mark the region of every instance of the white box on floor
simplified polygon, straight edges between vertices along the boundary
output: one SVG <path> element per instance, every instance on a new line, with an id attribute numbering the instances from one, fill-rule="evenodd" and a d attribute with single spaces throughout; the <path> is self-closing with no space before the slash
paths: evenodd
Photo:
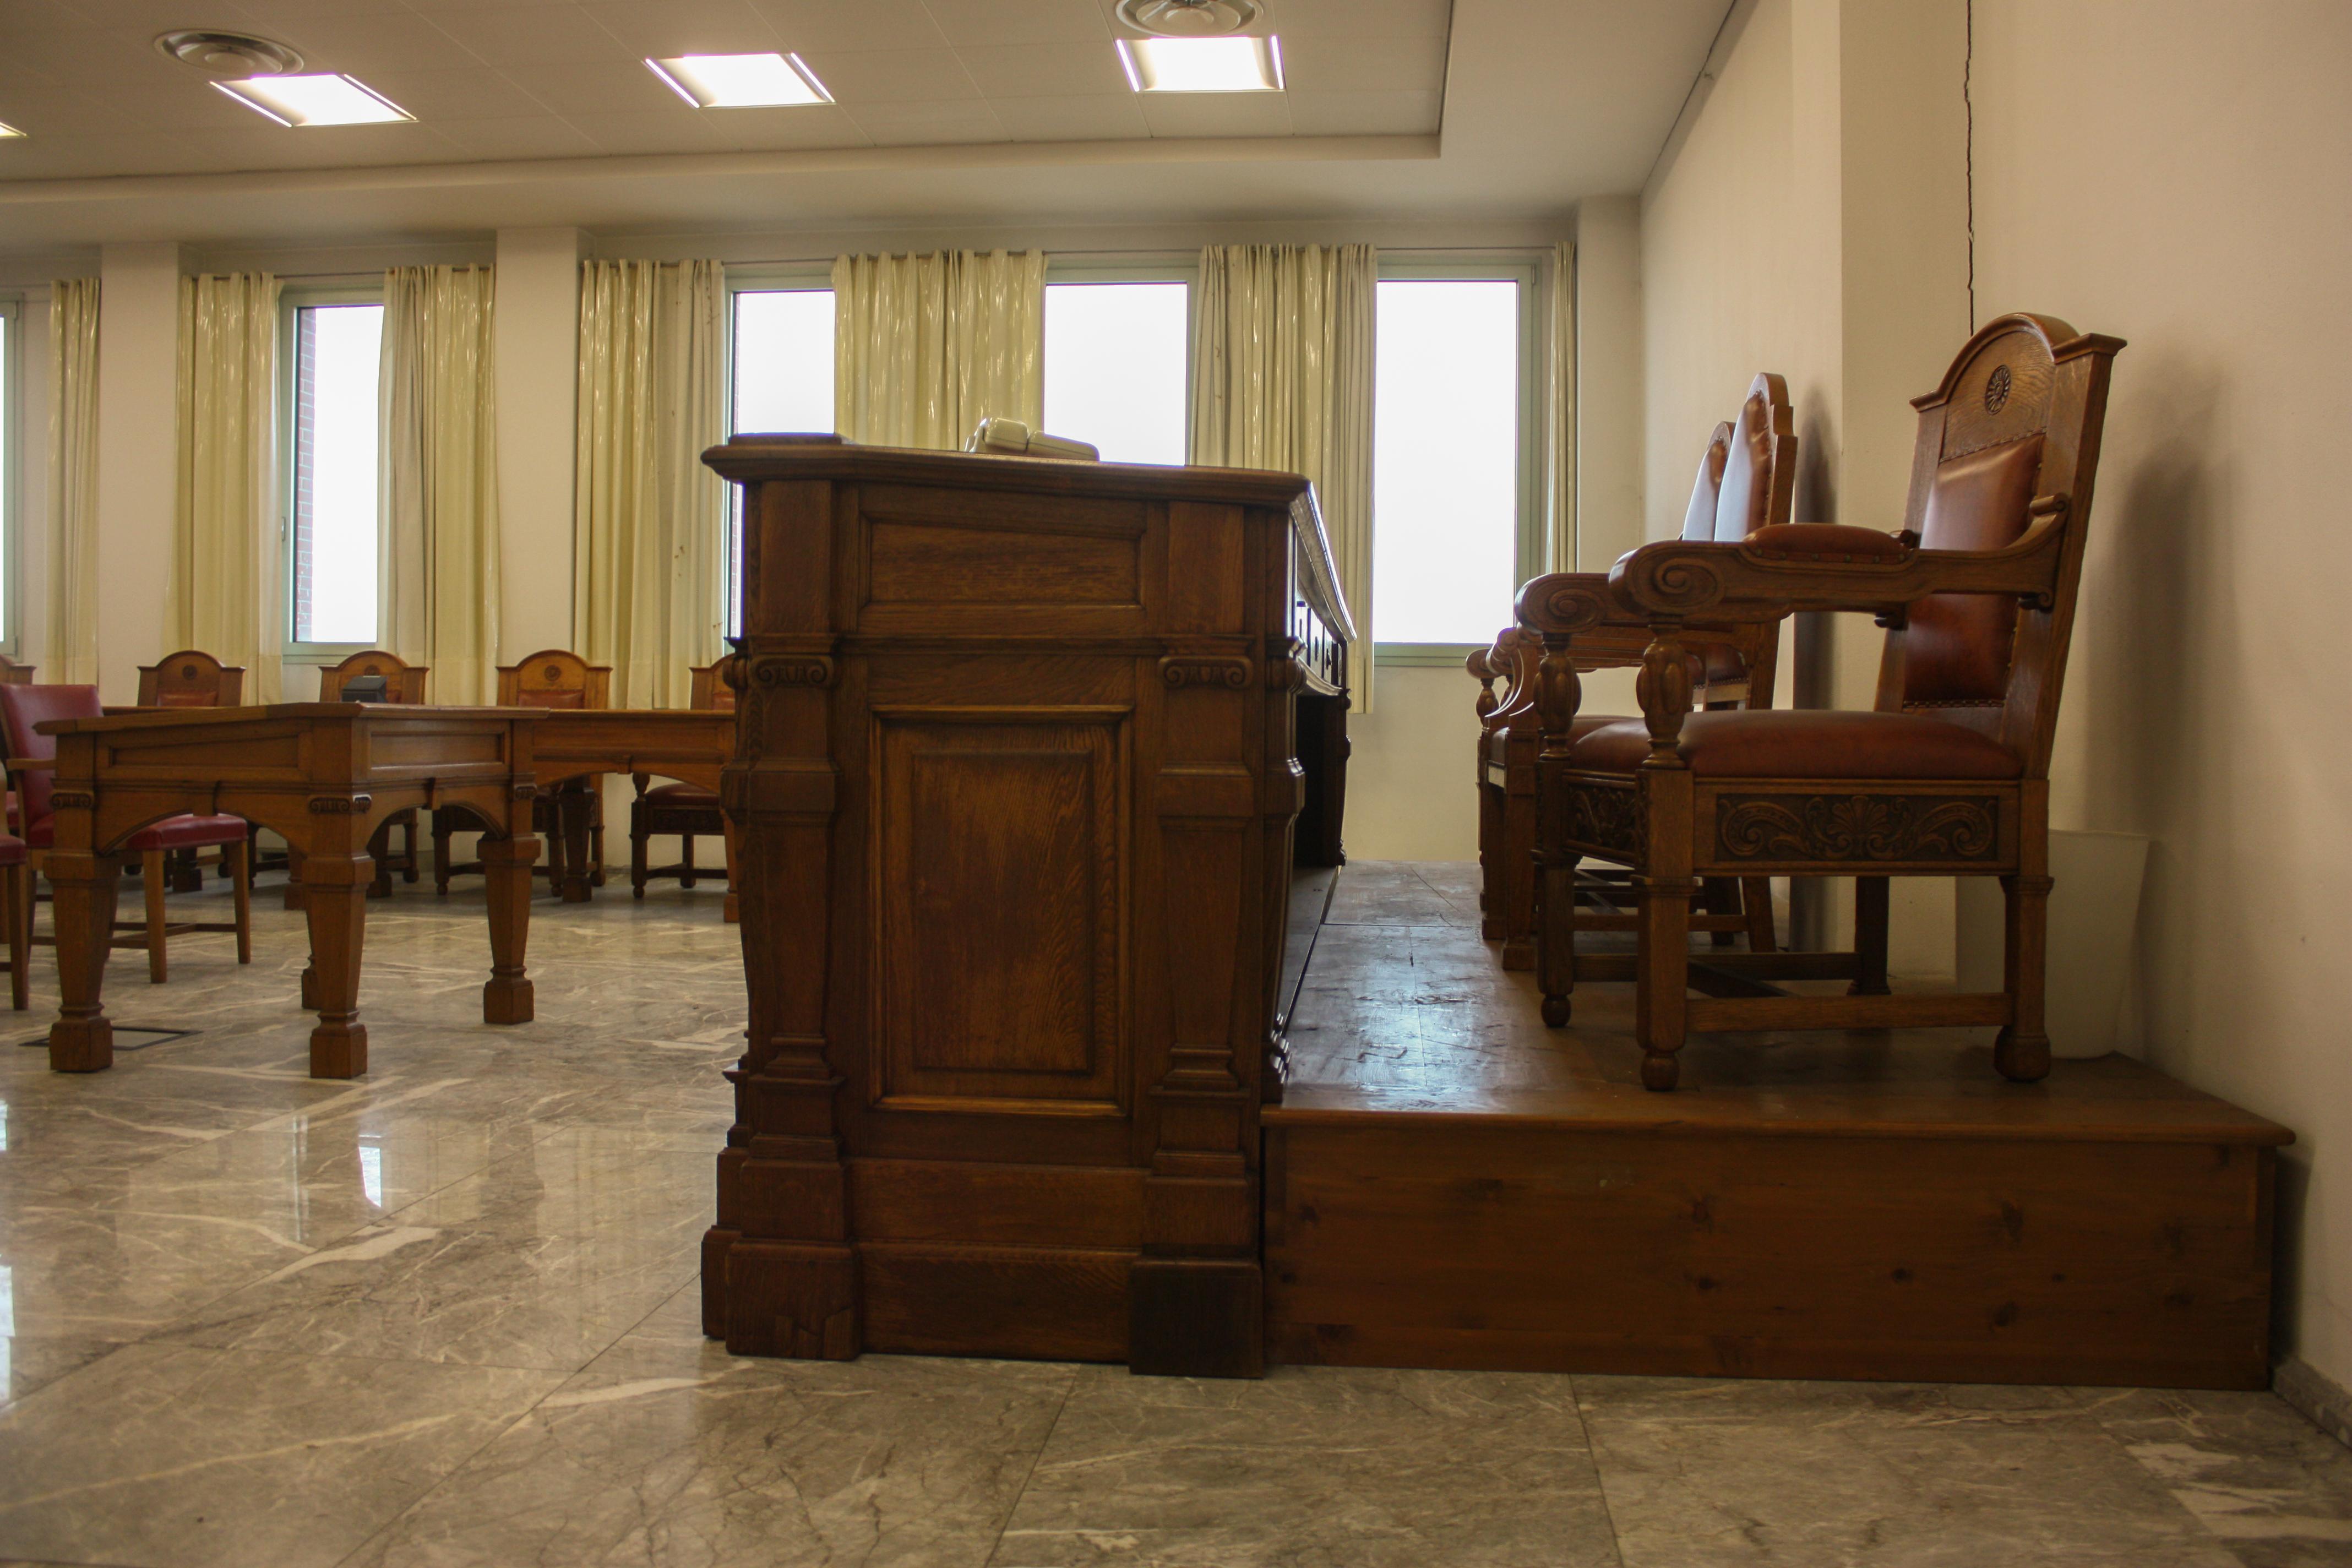
<path id="1" fill-rule="evenodd" d="M 2119 1049 L 2136 1058 L 2143 1054 L 2139 1041 L 2120 1038 L 2123 1005 L 2129 976 L 2148 840 L 2134 834 L 2053 830 L 2050 834 L 2051 877 L 2045 1017 L 2054 1056 L 2062 1058 L 2094 1058 Z M 1962 992 L 1999 991 L 2001 987 L 2004 952 L 2004 899 L 1998 878 L 1957 878 L 1956 981 Z"/>

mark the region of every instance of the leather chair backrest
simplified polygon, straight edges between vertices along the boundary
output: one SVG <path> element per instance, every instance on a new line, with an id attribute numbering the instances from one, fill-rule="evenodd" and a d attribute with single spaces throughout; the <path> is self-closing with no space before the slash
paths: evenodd
<path id="1" fill-rule="evenodd" d="M 139 707 L 173 708 L 240 706 L 245 668 L 226 666 L 215 657 L 196 649 L 184 649 L 159 659 L 155 665 L 140 668 Z"/>
<path id="2" fill-rule="evenodd" d="M 1762 528 L 1790 521 L 1792 505 L 1796 446 L 1792 411 L 1783 377 L 1766 372 L 1756 376 L 1733 427 L 1711 535 L 1700 534 L 1721 542 L 1738 542 Z"/>
<path id="3" fill-rule="evenodd" d="M 499 668 L 499 700 L 501 705 L 562 710 L 604 710 L 609 706 L 610 666 L 591 666 L 584 658 L 565 649 L 547 649 L 532 654 L 514 666 Z"/>
<path id="4" fill-rule="evenodd" d="M 2078 332 L 2063 321 L 2019 312 L 1990 321 L 1961 349 L 1936 391 L 1913 401 L 1920 418 L 1906 522 L 1926 549 L 1978 552 L 2014 545 L 2037 529 L 2050 577 L 2046 595 L 1940 594 L 1914 604 L 1888 636 L 1879 686 L 1879 709 L 1925 711 L 1993 736 L 2018 752 L 2029 779 L 2046 776 L 2085 542 L 2113 357 L 2125 344 L 2118 339 Z"/>
<path id="5" fill-rule="evenodd" d="M 35 726 L 49 720 L 100 717 L 104 713 L 97 686 L 0 684 L 0 721 L 10 759 L 44 760 L 57 756 L 56 737 L 38 732 Z M 53 769 L 21 769 L 11 775 L 19 798 L 20 820 L 26 828 L 52 816 Z"/>
<path id="6" fill-rule="evenodd" d="M 1680 537 L 1686 541 L 1704 542 L 1715 539 L 1718 502 L 1734 436 L 1733 425 L 1723 421 L 1715 426 L 1696 476 Z"/>
<path id="7" fill-rule="evenodd" d="M 321 669 L 320 700 L 341 701 L 345 682 L 364 675 L 382 675 L 387 679 L 387 690 L 383 701 L 389 703 L 423 703 L 427 668 L 412 666 L 396 656 L 383 650 L 367 650 L 349 657 L 340 664 Z"/>

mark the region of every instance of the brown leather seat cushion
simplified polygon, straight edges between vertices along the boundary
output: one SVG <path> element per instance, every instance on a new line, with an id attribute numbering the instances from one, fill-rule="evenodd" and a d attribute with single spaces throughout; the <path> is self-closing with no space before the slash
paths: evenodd
<path id="1" fill-rule="evenodd" d="M 669 783 L 650 787 L 643 798 L 668 806 L 718 809 L 722 803 L 716 793 L 698 785 L 682 783 Z"/>
<path id="2" fill-rule="evenodd" d="M 2021 776 L 2021 760 L 2006 747 L 1979 732 L 1939 719 L 1910 714 L 1857 711 L 1775 710 L 1697 712 L 1685 719 L 1679 752 L 1698 776 L 1805 779 L 2014 779 Z M 1632 772 L 1650 752 L 1650 738 L 1642 720 L 1630 720 L 1600 728 L 1575 744 L 1572 765 L 1596 771 Z"/>
<path id="3" fill-rule="evenodd" d="M 1849 562 L 1901 558 L 1909 548 L 1893 534 L 1851 525 L 1822 523 L 1792 523 L 1774 528 L 1746 542 L 1748 552 L 1769 560 Z"/>
<path id="4" fill-rule="evenodd" d="M 1571 721 L 1571 742 L 1602 726 L 1622 721 L 1621 716 L 1601 714 L 1580 714 Z M 1487 740 L 1487 755 L 1490 765 L 1499 768 L 1507 766 L 1507 731 L 1498 729 L 1489 733 Z"/>

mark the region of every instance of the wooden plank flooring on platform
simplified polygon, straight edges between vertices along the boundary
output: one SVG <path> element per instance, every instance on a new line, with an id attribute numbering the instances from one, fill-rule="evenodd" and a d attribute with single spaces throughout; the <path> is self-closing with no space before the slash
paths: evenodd
<path id="1" fill-rule="evenodd" d="M 1296 1362 L 1716 1374 L 2258 1386 L 2267 1378 L 2273 1151 L 2287 1131 L 2123 1058 L 2063 1062 L 2042 1085 L 2010 1085 L 1992 1071 L 1989 1029 L 1726 1036 L 1692 1040 L 1679 1091 L 1656 1095 L 1639 1088 L 1629 984 L 1583 988 L 1570 1029 L 1546 1030 L 1526 974 L 1504 972 L 1479 934 L 1469 868 L 1370 865 L 1343 873 L 1289 1032 L 1294 1074 L 1283 1105 L 1266 1110 L 1267 1307 L 1272 1353 Z"/>

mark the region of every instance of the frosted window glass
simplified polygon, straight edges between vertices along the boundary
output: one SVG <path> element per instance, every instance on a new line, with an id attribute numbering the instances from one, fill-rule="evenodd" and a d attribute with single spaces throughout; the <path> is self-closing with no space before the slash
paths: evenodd
<path id="1" fill-rule="evenodd" d="M 376 304 L 304 307 L 297 311 L 293 600 L 296 641 L 370 645 L 378 640 L 380 531 L 378 472 L 380 358 L 383 308 Z"/>
<path id="2" fill-rule="evenodd" d="M 1044 431 L 1096 445 L 1105 461 L 1177 465 L 1186 463 L 1188 325 L 1188 285 L 1181 282 L 1051 284 L 1045 292 Z"/>

